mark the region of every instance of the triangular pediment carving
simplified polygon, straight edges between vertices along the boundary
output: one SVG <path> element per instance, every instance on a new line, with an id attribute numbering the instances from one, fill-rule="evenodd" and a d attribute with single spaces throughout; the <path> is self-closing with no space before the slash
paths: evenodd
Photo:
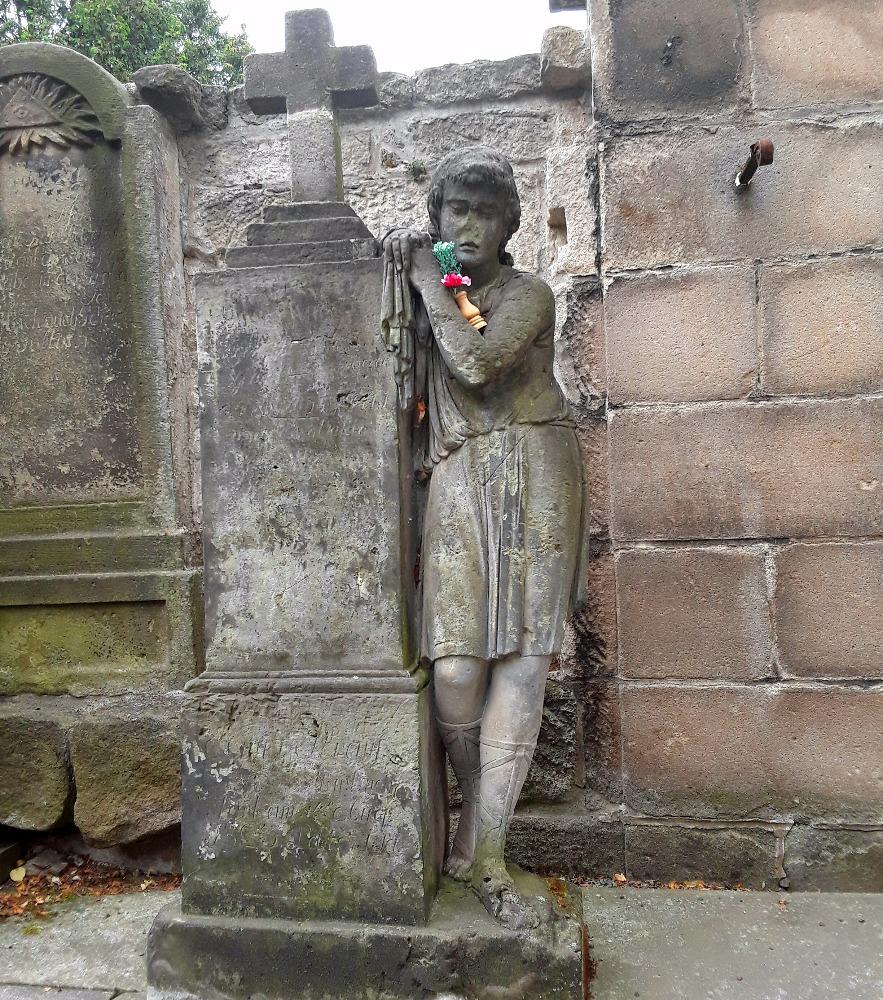
<path id="1" fill-rule="evenodd" d="M 27 153 L 34 147 L 44 147 L 50 144 L 64 149 L 74 146 L 91 146 L 103 135 L 97 117 L 83 97 L 69 86 L 40 74 L 27 74 L 0 80 L 0 152 Z"/>

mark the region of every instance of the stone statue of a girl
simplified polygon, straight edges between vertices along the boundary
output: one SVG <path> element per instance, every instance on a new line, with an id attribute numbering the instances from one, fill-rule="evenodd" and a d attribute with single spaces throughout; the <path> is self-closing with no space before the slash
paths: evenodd
<path id="1" fill-rule="evenodd" d="M 536 926 L 541 916 L 518 891 L 503 862 L 507 829 L 537 743 L 549 662 L 560 651 L 565 620 L 585 578 L 583 562 L 585 505 L 580 449 L 564 397 L 553 373 L 555 305 L 551 288 L 538 277 L 515 269 L 505 246 L 520 224 L 520 203 L 511 164 L 494 150 L 471 148 L 450 154 L 434 173 L 428 198 L 430 233 L 396 229 L 385 238 L 384 324 L 389 347 L 398 354 L 400 385 L 407 403 L 414 394 L 426 402 L 426 438 L 421 464 L 431 473 L 421 549 L 422 605 L 421 656 L 432 663 L 437 723 L 462 792 L 463 803 L 458 829 L 444 870 L 457 879 L 468 880 L 487 909 L 504 924 L 518 929 Z M 471 278 L 469 297 L 488 323 L 480 333 L 462 317 L 430 248 L 437 239 L 453 243 L 464 274 Z M 408 325 L 416 332 L 409 346 L 402 331 Z M 391 343 L 390 327 L 399 324 Z"/>

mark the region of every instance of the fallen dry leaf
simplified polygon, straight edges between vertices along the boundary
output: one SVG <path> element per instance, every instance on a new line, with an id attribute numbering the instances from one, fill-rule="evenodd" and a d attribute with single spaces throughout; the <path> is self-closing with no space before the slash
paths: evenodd
<path id="1" fill-rule="evenodd" d="M 620 873 L 615 873 L 613 876 L 613 882 L 618 886 L 623 886 L 627 884 L 628 880 L 624 874 Z"/>
<path id="2" fill-rule="evenodd" d="M 15 883 L 20 883 L 24 880 L 26 873 L 26 868 L 23 866 L 12 869 L 10 873 L 9 878 Z"/>

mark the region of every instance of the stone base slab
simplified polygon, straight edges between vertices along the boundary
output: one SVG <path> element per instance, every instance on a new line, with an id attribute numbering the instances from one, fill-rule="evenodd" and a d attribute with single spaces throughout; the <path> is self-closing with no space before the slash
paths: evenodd
<path id="1" fill-rule="evenodd" d="M 572 915 L 563 914 L 556 899 L 546 898 L 559 915 L 540 930 L 526 935 L 508 931 L 489 917 L 467 887 L 445 881 L 427 927 L 332 921 L 295 921 L 207 917 L 182 913 L 178 904 L 161 911 L 152 929 L 148 945 L 148 1000 L 379 1000 L 413 1000 L 443 996 L 450 1000 L 580 1000 L 584 997 L 582 943 L 579 896 L 564 895 L 563 902 Z M 545 894 L 545 883 L 531 875 L 519 874 L 521 891 Z"/>

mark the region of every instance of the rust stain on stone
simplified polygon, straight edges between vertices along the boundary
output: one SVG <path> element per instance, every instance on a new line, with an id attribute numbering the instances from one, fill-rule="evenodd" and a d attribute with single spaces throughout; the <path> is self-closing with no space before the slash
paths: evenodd
<path id="1" fill-rule="evenodd" d="M 591 946 L 588 929 L 585 923 L 581 922 L 581 927 L 582 949 L 582 966 L 583 996 L 584 1000 L 592 1000 L 591 985 L 595 978 L 597 971 L 597 966 L 591 955 Z"/>

